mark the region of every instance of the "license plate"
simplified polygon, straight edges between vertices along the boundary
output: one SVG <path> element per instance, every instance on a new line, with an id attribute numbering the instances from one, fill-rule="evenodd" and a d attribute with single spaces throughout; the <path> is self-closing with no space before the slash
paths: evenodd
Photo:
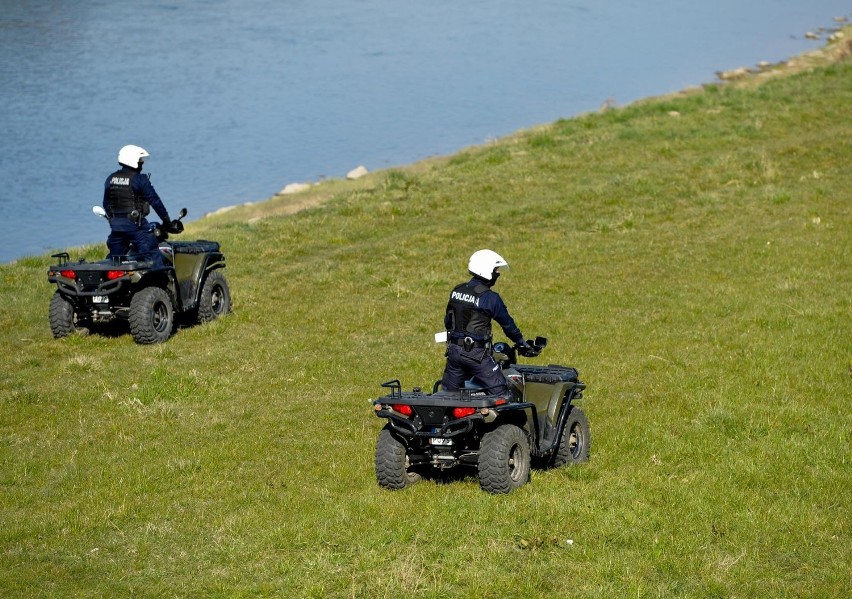
<path id="1" fill-rule="evenodd" d="M 93 296 L 92 301 L 95 303 L 108 303 L 108 296 Z"/>
<path id="2" fill-rule="evenodd" d="M 430 438 L 428 442 L 432 445 L 445 446 L 449 446 L 453 444 L 452 439 L 446 438 Z"/>

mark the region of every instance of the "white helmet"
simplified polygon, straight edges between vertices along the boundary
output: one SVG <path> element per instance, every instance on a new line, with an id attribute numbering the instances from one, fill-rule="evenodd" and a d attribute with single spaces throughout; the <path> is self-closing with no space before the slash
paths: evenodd
<path id="1" fill-rule="evenodd" d="M 489 249 L 483 249 L 477 251 L 471 255 L 469 262 L 468 269 L 472 274 L 486 280 L 491 280 L 495 272 L 501 267 L 508 266 L 508 263 L 497 253 Z"/>
<path id="2" fill-rule="evenodd" d="M 120 149 L 118 156 L 118 162 L 121 164 L 129 167 L 135 169 L 139 168 L 144 158 L 149 156 L 149 154 L 145 149 L 135 145 L 126 145 Z"/>

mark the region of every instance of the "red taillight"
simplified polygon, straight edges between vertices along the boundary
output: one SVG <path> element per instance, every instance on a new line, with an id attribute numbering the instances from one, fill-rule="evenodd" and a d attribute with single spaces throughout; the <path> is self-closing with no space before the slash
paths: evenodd
<path id="1" fill-rule="evenodd" d="M 457 419 L 472 415 L 476 412 L 476 408 L 470 407 L 457 407 L 452 410 L 453 416 Z"/>
<path id="2" fill-rule="evenodd" d="M 128 274 L 127 271 L 114 270 L 107 271 L 107 280 L 114 280 L 120 278 L 125 275 Z"/>
<path id="3" fill-rule="evenodd" d="M 410 405 L 402 404 L 394 404 L 392 407 L 394 411 L 398 412 L 406 416 L 410 416 L 413 414 L 413 410 Z"/>
<path id="4" fill-rule="evenodd" d="M 76 272 L 72 270 L 62 270 L 61 272 L 60 270 L 60 275 L 66 278 L 72 279 L 76 279 Z"/>

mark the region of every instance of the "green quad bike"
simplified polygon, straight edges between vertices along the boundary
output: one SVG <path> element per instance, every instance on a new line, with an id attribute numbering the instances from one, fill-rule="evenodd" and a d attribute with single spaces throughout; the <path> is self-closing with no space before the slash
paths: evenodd
<path id="1" fill-rule="evenodd" d="M 440 381 L 435 382 L 431 395 L 416 387 L 410 392 L 403 392 L 399 379 L 381 384 L 391 392 L 373 401 L 375 415 L 388 421 L 379 435 L 375 453 L 376 476 L 380 486 L 389 489 L 401 489 L 420 480 L 424 475 L 458 467 L 476 468 L 481 488 L 490 493 L 507 493 L 528 482 L 532 463 L 547 468 L 588 461 L 590 449 L 590 428 L 586 416 L 573 402 L 581 398 L 585 387 L 574 368 L 556 365 L 542 367 L 517 364 L 517 354 L 535 358 L 547 344 L 546 338 L 538 337 L 529 343 L 531 350 L 503 342 L 493 344 L 494 356 L 501 368 L 510 390 L 508 394 L 496 395 L 470 380 L 458 391 L 439 390 Z"/>
<path id="2" fill-rule="evenodd" d="M 230 289 L 223 273 L 225 261 L 218 242 L 202 240 L 179 242 L 168 241 L 169 234 L 179 234 L 184 230 L 181 220 L 188 212 L 183 208 L 178 219 L 166 224 L 151 223 L 151 228 L 157 238 L 163 259 L 162 267 L 141 259 L 132 246 L 127 255 L 91 262 L 82 259 L 72 262 L 67 252 L 53 254 L 59 262 L 48 269 L 48 281 L 58 286 L 50 302 L 49 315 L 50 327 L 55 338 L 65 337 L 77 331 L 85 332 L 94 325 L 116 321 L 127 321 L 134 340 L 142 345 L 165 342 L 172 335 L 178 315 L 190 322 L 207 322 L 228 313 L 231 307 Z M 92 211 L 99 216 L 107 217 L 102 208 L 95 206 Z"/>

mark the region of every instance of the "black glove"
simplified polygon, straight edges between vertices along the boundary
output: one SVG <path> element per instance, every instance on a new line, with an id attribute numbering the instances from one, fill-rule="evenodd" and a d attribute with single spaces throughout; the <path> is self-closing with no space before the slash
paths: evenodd
<path id="1" fill-rule="evenodd" d="M 169 233 L 177 234 L 182 233 L 184 229 L 183 223 L 179 220 L 171 220 L 166 227 L 166 228 Z"/>
<path id="2" fill-rule="evenodd" d="M 536 357 L 541 353 L 541 349 L 531 344 L 527 341 L 523 341 L 518 344 L 518 353 L 526 357 Z"/>

